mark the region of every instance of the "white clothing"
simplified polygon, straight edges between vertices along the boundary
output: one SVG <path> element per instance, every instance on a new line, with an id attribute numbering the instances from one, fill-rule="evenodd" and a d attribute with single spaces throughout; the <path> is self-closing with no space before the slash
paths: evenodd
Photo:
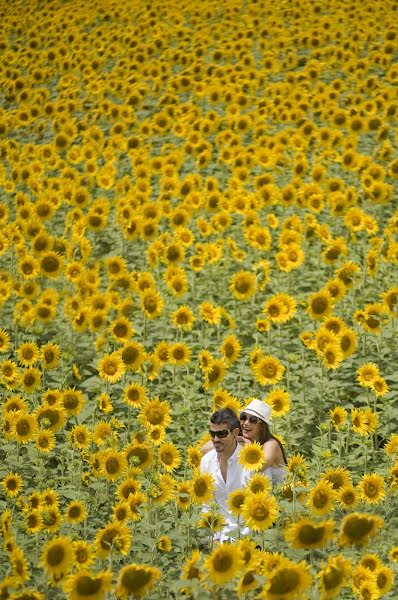
<path id="1" fill-rule="evenodd" d="M 240 450 L 240 446 L 238 443 L 235 451 L 228 460 L 227 477 L 225 482 L 222 475 L 218 455 L 215 449 L 211 450 L 202 458 L 200 468 L 201 473 L 207 472 L 211 474 L 215 481 L 214 494 L 214 499 L 218 506 L 219 510 L 225 521 L 225 525 L 222 530 L 214 535 L 214 539 L 223 542 L 238 537 L 238 519 L 228 511 L 227 505 L 229 494 L 244 487 L 244 468 L 238 461 L 238 457 Z M 240 531 L 241 535 L 247 535 L 251 530 L 247 527 L 242 527 Z M 210 506 L 204 506 L 202 511 L 208 511 Z"/>

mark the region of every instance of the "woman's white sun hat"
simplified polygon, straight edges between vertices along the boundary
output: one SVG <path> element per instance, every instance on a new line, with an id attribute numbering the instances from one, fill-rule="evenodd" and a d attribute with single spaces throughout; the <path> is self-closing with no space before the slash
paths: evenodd
<path id="1" fill-rule="evenodd" d="M 266 403 L 258 399 L 254 399 L 244 408 L 243 412 L 257 417 L 266 423 L 270 426 L 272 425 L 271 419 L 272 407 Z"/>

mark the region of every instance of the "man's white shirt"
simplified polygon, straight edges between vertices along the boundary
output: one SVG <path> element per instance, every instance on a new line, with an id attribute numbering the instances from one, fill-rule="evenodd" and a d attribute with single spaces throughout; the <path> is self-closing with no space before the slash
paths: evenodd
<path id="1" fill-rule="evenodd" d="M 213 493 L 215 501 L 219 508 L 219 512 L 225 520 L 225 525 L 221 531 L 215 534 L 214 539 L 223 542 L 229 539 L 236 539 L 238 536 L 238 519 L 228 511 L 227 503 L 230 494 L 235 491 L 244 487 L 245 474 L 245 470 L 238 460 L 240 446 L 238 443 L 235 451 L 228 460 L 227 474 L 226 481 L 224 481 L 221 471 L 218 455 L 215 449 L 211 450 L 202 458 L 200 468 L 201 473 L 205 472 L 210 474 L 214 477 L 215 484 Z M 240 535 L 246 535 L 250 532 L 249 528 L 240 526 Z M 210 506 L 204 506 L 202 511 L 208 511 Z"/>

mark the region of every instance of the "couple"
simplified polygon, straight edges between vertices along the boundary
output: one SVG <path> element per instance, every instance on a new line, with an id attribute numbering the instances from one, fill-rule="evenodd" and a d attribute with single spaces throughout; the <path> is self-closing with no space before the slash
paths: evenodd
<path id="1" fill-rule="evenodd" d="M 200 470 L 211 474 L 215 481 L 214 498 L 226 523 L 225 527 L 215 538 L 222 542 L 233 539 L 238 526 L 238 521 L 228 510 L 227 505 L 229 494 L 245 486 L 251 474 L 238 461 L 239 452 L 242 445 L 253 442 L 258 442 L 262 445 L 265 457 L 264 467 L 262 473 L 270 478 L 272 485 L 276 485 L 283 482 L 285 472 L 286 458 L 282 444 L 270 432 L 272 410 L 269 405 L 257 399 L 253 399 L 238 417 L 230 408 L 221 409 L 212 414 L 210 421 L 210 433 L 212 440 L 206 443 L 202 448 L 203 457 L 201 461 Z M 249 533 L 248 527 L 242 533 Z"/>

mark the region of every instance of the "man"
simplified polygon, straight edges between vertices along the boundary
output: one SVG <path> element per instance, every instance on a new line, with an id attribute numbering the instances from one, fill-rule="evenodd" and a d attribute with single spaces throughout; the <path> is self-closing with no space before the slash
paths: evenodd
<path id="1" fill-rule="evenodd" d="M 242 475 L 243 467 L 238 461 L 240 426 L 239 420 L 234 412 L 228 408 L 215 411 L 210 418 L 210 434 L 215 447 L 204 455 L 201 461 L 200 470 L 211 474 L 215 480 L 214 498 L 219 510 L 225 521 L 225 525 L 221 532 L 217 532 L 213 539 L 223 542 L 235 539 L 237 532 L 238 522 L 235 516 L 228 511 L 227 505 L 229 494 L 242 487 Z M 249 530 L 245 528 L 241 533 L 246 534 Z M 210 510 L 206 505 L 204 511 Z"/>

